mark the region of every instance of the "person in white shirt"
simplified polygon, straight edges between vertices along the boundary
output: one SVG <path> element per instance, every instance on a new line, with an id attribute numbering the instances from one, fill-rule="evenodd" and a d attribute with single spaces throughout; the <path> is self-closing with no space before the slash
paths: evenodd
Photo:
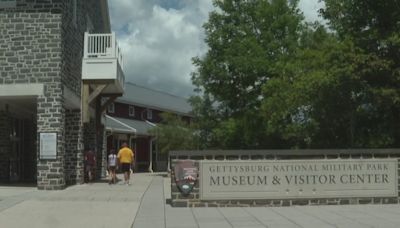
<path id="1" fill-rule="evenodd" d="M 112 149 L 108 157 L 108 167 L 110 178 L 109 184 L 115 184 L 116 182 L 116 176 L 117 158 L 116 151 L 113 149 Z"/>

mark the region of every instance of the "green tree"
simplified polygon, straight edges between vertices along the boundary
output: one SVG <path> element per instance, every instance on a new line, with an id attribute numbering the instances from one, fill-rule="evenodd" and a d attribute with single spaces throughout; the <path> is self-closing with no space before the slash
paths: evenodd
<path id="1" fill-rule="evenodd" d="M 264 85 L 264 99 L 262 108 L 267 124 L 268 131 L 279 135 L 286 140 L 291 147 L 302 148 L 343 148 L 352 147 L 354 139 L 354 128 L 355 112 L 362 88 L 354 65 L 348 64 L 355 58 L 355 48 L 349 43 L 339 41 L 321 26 L 318 25 L 304 33 L 298 51 L 288 64 L 292 70 L 278 78 L 274 78 Z"/>
<path id="2" fill-rule="evenodd" d="M 361 81 L 365 84 L 365 88 L 363 96 L 365 99 L 359 111 L 360 116 L 358 122 L 362 124 L 356 128 L 360 130 L 358 140 L 363 145 L 373 147 L 377 147 L 400 146 L 400 35 L 400 4 L 398 0 L 377 1 L 369 0 L 325 0 L 326 9 L 321 10 L 322 15 L 327 19 L 332 30 L 335 31 L 341 41 L 348 41 L 353 42 L 355 47 L 358 49 L 357 54 L 362 56 L 352 63 L 356 64 Z"/>
<path id="3" fill-rule="evenodd" d="M 216 111 L 213 106 L 211 99 L 208 95 L 204 94 L 202 97 L 198 96 L 194 96 L 189 99 L 192 107 L 192 112 L 194 113 L 193 126 L 196 130 L 196 133 L 198 137 L 199 142 L 198 143 L 200 149 L 212 148 L 215 144 L 213 134 L 213 130 L 218 124 L 221 118 L 219 118 Z"/>
<path id="4" fill-rule="evenodd" d="M 165 113 L 161 115 L 163 121 L 154 128 L 150 130 L 150 133 L 156 136 L 158 149 L 160 153 L 165 154 L 172 150 L 184 150 L 197 149 L 197 141 L 196 136 L 194 131 L 189 124 L 183 121 L 180 117 L 169 113 Z"/>
<path id="5" fill-rule="evenodd" d="M 302 15 L 297 8 L 297 1 L 275 0 L 254 0 L 250 1 L 232 0 L 214 1 L 214 5 L 218 8 L 210 14 L 209 20 L 204 26 L 206 33 L 206 42 L 210 48 L 205 57 L 195 57 L 193 61 L 198 70 L 192 74 L 192 81 L 207 98 L 213 110 L 213 117 L 219 121 L 212 123 L 215 125 L 214 130 L 210 132 L 212 146 L 226 148 L 264 148 L 270 141 L 266 134 L 260 110 L 261 102 L 263 98 L 261 91 L 262 85 L 271 79 L 279 76 L 287 61 L 296 52 L 299 37 L 303 28 Z"/>
<path id="6" fill-rule="evenodd" d="M 274 0 L 252 0 L 248 1 L 226 0 L 213 2 L 218 9 L 210 14 L 210 19 L 205 25 L 207 45 L 211 48 L 204 57 L 193 58 L 197 71 L 193 73 L 192 80 L 202 95 L 196 98 L 198 106 L 196 114 L 200 129 L 207 137 L 201 137 L 202 141 L 206 139 L 205 147 L 234 148 L 344 148 L 367 147 L 400 147 L 400 10 L 398 0 L 381 1 L 363 0 L 325 0 L 326 8 L 320 12 L 328 22 L 329 30 L 318 24 L 308 25 L 302 22 L 303 18 L 296 6 L 298 1 Z"/>

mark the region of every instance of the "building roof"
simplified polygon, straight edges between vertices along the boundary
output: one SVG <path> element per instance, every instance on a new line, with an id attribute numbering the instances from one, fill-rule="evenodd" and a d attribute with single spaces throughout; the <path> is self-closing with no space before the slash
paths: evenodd
<path id="1" fill-rule="evenodd" d="M 141 121 L 129 119 L 114 117 L 108 116 L 110 115 L 105 115 L 105 122 L 106 130 L 117 133 L 133 133 L 137 135 L 146 135 L 144 136 L 150 135 L 149 130 L 156 126 L 156 125 L 148 121 Z"/>
<path id="2" fill-rule="evenodd" d="M 116 100 L 118 102 L 126 103 L 157 110 L 169 112 L 186 115 L 191 115 L 192 108 L 188 101 L 188 99 L 176 96 L 163 92 L 158 91 L 140 86 L 129 82 L 125 83 L 125 90 L 124 95 Z"/>

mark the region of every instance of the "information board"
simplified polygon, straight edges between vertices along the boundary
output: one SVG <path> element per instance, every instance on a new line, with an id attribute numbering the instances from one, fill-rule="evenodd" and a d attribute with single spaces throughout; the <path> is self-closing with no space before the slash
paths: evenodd
<path id="1" fill-rule="evenodd" d="M 57 133 L 40 133 L 40 159 L 56 159 L 57 155 Z"/>

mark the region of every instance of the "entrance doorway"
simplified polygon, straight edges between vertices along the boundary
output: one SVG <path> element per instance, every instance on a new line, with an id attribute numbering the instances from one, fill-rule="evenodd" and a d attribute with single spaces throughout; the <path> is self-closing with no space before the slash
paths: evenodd
<path id="1" fill-rule="evenodd" d="M 36 183 L 36 143 L 36 126 L 32 120 L 12 118 L 12 125 L 10 137 L 10 148 L 11 148 L 8 159 L 8 168 L 7 172 L 8 174 L 7 181 L 10 183 Z"/>
<path id="2" fill-rule="evenodd" d="M 36 105 L 36 100 L 19 100 L 10 101 L 0 100 L 0 134 L 1 138 L 0 143 L 0 182 L 4 184 L 18 185 L 23 184 L 36 185 L 37 165 L 37 161 L 36 134 L 37 130 L 36 123 L 36 109 L 34 106 Z M 26 109 L 26 107 L 33 107 L 32 109 Z M 28 103 L 31 105 L 26 105 Z"/>

